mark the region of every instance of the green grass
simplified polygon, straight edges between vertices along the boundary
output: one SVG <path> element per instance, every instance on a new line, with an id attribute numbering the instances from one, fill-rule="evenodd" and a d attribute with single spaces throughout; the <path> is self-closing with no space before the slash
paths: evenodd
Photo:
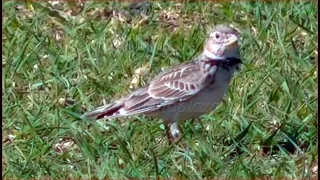
<path id="1" fill-rule="evenodd" d="M 241 178 L 270 177 L 307 178 L 315 176 L 314 168 L 318 158 L 317 139 L 316 100 L 316 63 L 317 11 L 315 2 L 260 3 L 236 2 L 217 4 L 211 2 L 189 3 L 180 4 L 155 2 L 146 22 L 136 25 L 143 17 L 139 15 L 130 15 L 127 8 L 129 3 L 86 2 L 82 11 L 77 16 L 65 17 L 54 10 L 46 3 L 5 1 L 4 5 L 3 36 L 4 111 L 3 144 L 3 177 L 8 178 L 41 178 L 46 177 L 57 178 L 170 178 Z M 202 43 L 209 28 L 220 23 L 234 24 L 242 33 L 241 52 L 244 64 L 236 75 L 224 100 L 214 113 L 203 116 L 199 122 L 186 121 L 183 125 L 184 135 L 180 142 L 173 146 L 169 146 L 160 120 L 139 116 L 128 119 L 119 119 L 97 122 L 90 122 L 79 119 L 81 112 L 103 104 L 104 99 L 108 102 L 133 90 L 129 88 L 131 79 L 136 69 L 150 63 L 150 72 L 142 78 L 140 87 L 163 69 L 190 60 L 200 52 Z M 113 9 L 122 14 L 126 19 L 105 11 L 99 14 L 92 12 L 96 9 Z M 58 143 L 74 142 L 73 146 L 60 151 L 56 147 Z M 61 12 L 66 12 L 76 5 L 70 3 L 58 5 Z M 163 11 L 177 13 L 176 19 L 169 20 L 163 15 Z M 61 105 L 61 98 L 74 100 L 74 104 L 65 106 Z M 119 38 L 120 45 L 113 46 L 114 38 Z"/>

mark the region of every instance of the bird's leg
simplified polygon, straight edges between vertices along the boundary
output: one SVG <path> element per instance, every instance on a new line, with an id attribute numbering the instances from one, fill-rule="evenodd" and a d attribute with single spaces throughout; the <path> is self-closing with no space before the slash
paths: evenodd
<path id="1" fill-rule="evenodd" d="M 173 139 L 170 132 L 170 124 L 165 123 L 164 126 L 165 124 L 166 134 L 167 137 L 170 145 L 171 143 L 172 145 Z"/>
<path id="2" fill-rule="evenodd" d="M 177 123 L 178 122 L 175 122 L 171 124 L 170 127 L 170 131 L 171 135 L 175 141 L 176 140 L 179 139 L 181 132 L 181 131 Z"/>
<path id="3" fill-rule="evenodd" d="M 172 138 L 173 136 L 173 141 L 176 142 L 180 139 L 182 134 L 183 134 L 183 132 L 181 128 L 177 122 L 173 122 L 175 123 L 171 124 L 170 129 L 170 134 Z M 179 143 L 184 150 L 181 151 L 184 152 L 188 151 L 188 147 L 189 148 L 187 143 L 186 142 L 183 142 Z M 184 151 L 185 150 L 187 151 Z"/>
<path id="4" fill-rule="evenodd" d="M 165 124 L 166 130 L 166 134 L 170 144 L 171 144 L 177 140 L 178 140 L 181 134 L 181 131 L 177 123 L 175 122 L 173 123 Z"/>

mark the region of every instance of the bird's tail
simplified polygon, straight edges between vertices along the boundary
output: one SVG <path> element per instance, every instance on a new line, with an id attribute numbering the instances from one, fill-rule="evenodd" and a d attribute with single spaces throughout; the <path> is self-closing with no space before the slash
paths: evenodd
<path id="1" fill-rule="evenodd" d="M 124 113 L 122 113 L 122 110 L 124 105 L 124 101 L 119 101 L 114 103 L 113 103 L 103 106 L 97 108 L 91 111 L 84 113 L 81 117 L 81 119 L 95 120 L 108 119 L 114 118 L 117 117 L 123 117 L 128 115 Z"/>

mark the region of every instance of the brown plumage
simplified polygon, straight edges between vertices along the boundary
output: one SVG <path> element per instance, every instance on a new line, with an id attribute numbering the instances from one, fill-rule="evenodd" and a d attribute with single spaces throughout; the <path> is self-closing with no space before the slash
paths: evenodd
<path id="1" fill-rule="evenodd" d="M 90 119 L 104 119 L 142 114 L 153 116 L 163 119 L 166 124 L 171 124 L 170 129 L 179 133 L 176 123 L 190 118 L 194 118 L 214 110 L 226 92 L 233 74 L 236 70 L 240 62 L 240 52 L 238 44 L 238 40 L 239 36 L 237 31 L 225 25 L 218 25 L 210 34 L 202 52 L 195 60 L 175 67 L 159 74 L 146 86 L 136 90 L 126 97 L 113 103 L 84 114 L 81 118 Z M 198 103 L 204 106 L 198 109 L 190 108 Z M 175 132 L 170 133 L 175 136 Z"/>

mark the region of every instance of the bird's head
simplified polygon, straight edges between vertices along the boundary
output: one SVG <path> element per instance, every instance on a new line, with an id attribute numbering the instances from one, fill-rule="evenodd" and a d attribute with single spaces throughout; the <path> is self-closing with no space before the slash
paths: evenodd
<path id="1" fill-rule="evenodd" d="M 229 26 L 225 25 L 217 25 L 211 32 L 210 30 L 209 36 L 204 47 L 204 54 L 208 59 L 215 60 L 222 60 L 230 58 L 237 59 L 241 60 L 240 59 L 240 50 L 239 45 L 240 33 L 235 29 Z"/>

